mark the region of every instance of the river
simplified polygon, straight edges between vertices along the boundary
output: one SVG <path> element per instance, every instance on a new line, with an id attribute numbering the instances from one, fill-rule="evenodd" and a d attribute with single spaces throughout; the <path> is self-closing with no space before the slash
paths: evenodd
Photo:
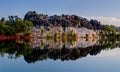
<path id="1" fill-rule="evenodd" d="M 120 70 L 120 47 L 120 42 L 115 40 L 108 40 L 90 39 L 79 39 L 75 41 L 73 41 L 71 40 L 62 42 L 58 40 L 54 40 L 50 39 L 51 40 L 43 39 L 31 39 L 30 42 L 18 41 L 2 41 L 0 44 L 0 72 L 119 72 Z"/>

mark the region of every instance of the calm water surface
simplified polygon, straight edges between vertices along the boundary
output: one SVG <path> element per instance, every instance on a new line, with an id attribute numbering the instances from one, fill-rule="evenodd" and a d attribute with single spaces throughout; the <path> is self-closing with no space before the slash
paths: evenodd
<path id="1" fill-rule="evenodd" d="M 116 41 L 118 42 L 112 40 L 108 41 L 89 40 L 83 39 L 77 40 L 77 43 L 76 41 L 70 42 L 72 41 L 62 42 L 54 42 L 53 40 L 49 41 L 41 40 L 36 40 L 36 39 L 29 43 L 24 43 L 20 41 L 8 41 L 2 41 L 0 44 L 0 72 L 120 72 L 120 50 L 119 45 L 120 47 L 120 42 Z"/>

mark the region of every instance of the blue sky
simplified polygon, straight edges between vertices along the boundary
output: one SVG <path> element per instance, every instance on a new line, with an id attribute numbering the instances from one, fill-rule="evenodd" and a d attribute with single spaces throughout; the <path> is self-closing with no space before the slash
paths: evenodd
<path id="1" fill-rule="evenodd" d="M 98 17 L 112 18 L 110 19 L 114 18 L 114 20 L 120 18 L 120 0 L 0 0 L 0 17 L 6 17 L 10 15 L 17 15 L 21 17 L 23 17 L 27 11 L 35 11 L 39 13 L 42 13 L 50 15 L 58 14 L 56 15 L 67 14 L 75 14 L 81 16 L 90 18 L 91 17 L 96 17 L 98 20 L 97 16 Z"/>

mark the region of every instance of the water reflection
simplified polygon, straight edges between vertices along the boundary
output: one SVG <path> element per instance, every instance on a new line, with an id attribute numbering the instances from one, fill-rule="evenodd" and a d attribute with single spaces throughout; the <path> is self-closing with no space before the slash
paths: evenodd
<path id="1" fill-rule="evenodd" d="M 85 48 L 91 46 L 92 46 L 97 43 L 98 39 L 99 38 L 92 38 L 86 39 L 86 38 L 72 39 L 64 40 L 64 41 L 60 39 L 38 39 L 32 38 L 34 39 L 30 39 L 30 46 L 33 48 L 40 47 L 41 49 L 48 48 L 50 49 L 51 48 L 57 49 L 55 48 L 59 49 L 60 47 L 60 49 L 64 47 L 65 48 L 80 48 L 78 47 L 83 48 Z"/>
<path id="2" fill-rule="evenodd" d="M 24 56 L 24 58 L 27 63 L 33 63 L 37 61 L 41 61 L 49 59 L 58 60 L 58 59 L 62 61 L 67 60 L 75 60 L 80 58 L 85 57 L 88 55 L 96 55 L 98 54 L 103 50 L 113 49 L 117 47 L 120 47 L 120 42 L 113 39 L 98 39 L 92 38 L 88 39 L 82 38 L 73 40 L 72 38 L 72 40 L 68 39 L 70 40 L 65 40 L 65 41 L 57 39 L 58 40 L 54 39 L 37 39 L 33 38 L 28 42 L 26 42 L 22 40 L 20 41 L 0 41 L 0 54 L 3 58 L 5 54 L 6 54 L 10 55 L 7 57 L 11 59 L 16 59 L 22 56 Z"/>

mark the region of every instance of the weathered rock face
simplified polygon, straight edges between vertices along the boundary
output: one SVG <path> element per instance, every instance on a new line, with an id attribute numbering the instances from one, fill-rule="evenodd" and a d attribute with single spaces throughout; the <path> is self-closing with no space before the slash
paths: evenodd
<path id="1" fill-rule="evenodd" d="M 99 37 L 95 31 L 93 30 L 88 29 L 84 27 L 80 28 L 68 27 L 65 28 L 65 31 L 63 27 L 48 27 L 42 26 L 38 29 L 34 27 L 34 28 L 30 30 L 31 34 L 29 35 L 32 37 L 46 37 L 51 36 L 49 37 L 54 37 L 55 35 L 59 37 L 63 37 L 61 36 L 65 33 L 68 37 L 74 35 L 76 35 L 76 37 L 85 38 L 83 37 L 89 38 L 93 38 L 97 37 L 98 38 Z"/>
<path id="2" fill-rule="evenodd" d="M 46 15 L 38 14 L 34 11 L 33 12 L 29 12 L 25 15 L 24 20 L 32 21 L 32 23 L 33 23 L 35 27 L 39 28 L 41 26 L 49 26 L 49 25 L 46 18 L 48 17 Z"/>
<path id="3" fill-rule="evenodd" d="M 90 24 L 92 25 L 93 29 L 98 30 L 100 30 L 102 27 L 101 23 L 96 20 L 92 20 L 94 19 L 90 20 Z"/>
<path id="4" fill-rule="evenodd" d="M 54 37 L 55 34 L 58 36 L 62 36 L 63 31 L 64 32 L 62 27 L 50 27 L 46 26 L 42 26 L 38 29 L 34 27 L 30 30 L 30 37 L 49 37 L 47 36 L 52 37 Z M 56 34 L 56 33 L 57 33 L 58 34 Z"/>
<path id="5" fill-rule="evenodd" d="M 93 37 L 98 37 L 97 33 L 95 31 L 88 29 L 84 27 L 80 28 L 68 27 L 67 27 L 65 31 L 66 33 L 70 33 L 68 32 L 72 31 L 74 35 L 75 33 L 77 37 L 90 37 L 88 38 Z"/>
<path id="6" fill-rule="evenodd" d="M 79 36 L 77 37 L 90 37 L 88 38 L 95 37 L 99 37 L 95 31 L 87 29 L 88 28 L 77 28 L 76 31 L 77 29 L 77 33 L 75 33 Z"/>
<path id="7" fill-rule="evenodd" d="M 89 21 L 85 18 L 79 16 L 73 15 L 66 15 L 62 14 L 61 16 L 53 15 L 55 16 L 49 16 L 42 14 L 38 14 L 34 11 L 31 11 L 27 13 L 26 14 L 24 18 L 24 20 L 28 20 L 33 22 L 31 23 L 35 24 L 33 25 L 38 28 L 42 26 L 51 26 L 64 27 L 64 28 L 69 27 L 76 27 L 77 28 L 84 27 L 88 29 L 91 29 L 100 30 L 102 25 L 101 24 L 101 23 L 96 20 L 91 20 Z"/>

